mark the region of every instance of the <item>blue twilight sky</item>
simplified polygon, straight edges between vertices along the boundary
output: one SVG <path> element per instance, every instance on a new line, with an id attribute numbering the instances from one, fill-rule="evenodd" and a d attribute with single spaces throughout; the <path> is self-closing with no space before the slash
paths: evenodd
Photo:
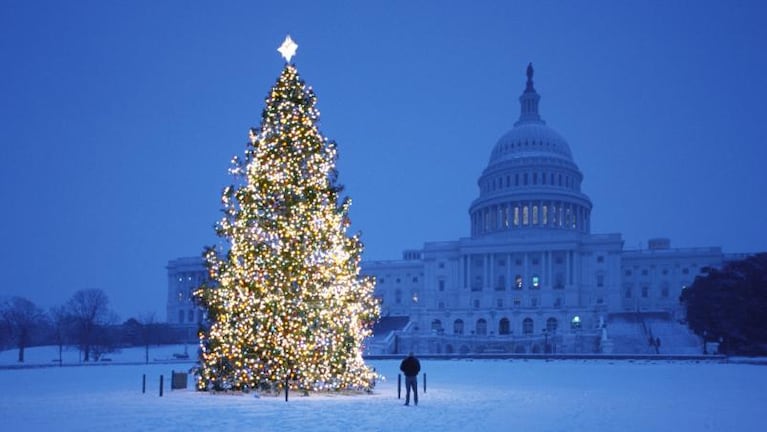
<path id="1" fill-rule="evenodd" d="M 69 1 L 3 0 L 0 4 L 0 175 L 2 296 L 24 295 L 44 308 L 64 303 L 78 288 L 104 288 L 121 319 L 151 312 L 165 320 L 168 259 L 199 255 L 204 245 L 217 243 L 212 227 L 219 215 L 219 192 L 228 182 L 229 159 L 244 150 L 249 126 L 258 126 L 265 97 L 284 64 L 276 49 L 288 32 L 300 46 L 294 60 L 303 78 L 317 90 L 324 134 L 338 142 L 340 179 L 353 201 L 350 218 L 366 244 L 365 259 L 397 259 L 404 248 L 419 247 L 426 241 L 452 240 L 469 235 L 468 205 L 478 194 L 476 182 L 496 141 L 517 119 L 527 63 L 533 61 L 542 117 L 567 139 L 584 177 L 583 190 L 593 200 L 592 232 L 623 234 L 626 249 L 641 247 L 652 237 L 668 236 L 677 247 L 722 246 L 727 253 L 767 251 L 767 104 L 767 2 L 757 1 L 225 1 Z"/>

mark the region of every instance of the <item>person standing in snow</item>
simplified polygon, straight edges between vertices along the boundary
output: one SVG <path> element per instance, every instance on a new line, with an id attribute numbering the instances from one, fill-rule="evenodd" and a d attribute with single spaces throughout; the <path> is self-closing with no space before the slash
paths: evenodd
<path id="1" fill-rule="evenodd" d="M 411 389 L 412 387 L 414 405 L 418 406 L 417 376 L 420 371 L 420 362 L 411 351 L 408 356 L 401 362 L 400 369 L 405 374 L 406 396 L 405 406 L 409 405 Z"/>

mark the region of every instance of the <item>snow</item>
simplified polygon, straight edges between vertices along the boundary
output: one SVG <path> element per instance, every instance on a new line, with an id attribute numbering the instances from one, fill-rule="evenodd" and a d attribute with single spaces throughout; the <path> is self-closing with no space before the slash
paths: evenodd
<path id="1" fill-rule="evenodd" d="M 98 366 L 77 366 L 77 351 L 65 351 L 65 367 L 6 368 L 15 364 L 16 350 L 0 352 L 0 384 L 0 417 L 3 431 L 183 431 L 196 430 L 235 431 L 341 431 L 517 431 L 764 431 L 761 411 L 767 401 L 767 368 L 758 364 L 655 360 L 422 360 L 422 369 L 427 375 L 427 392 L 423 393 L 423 376 L 419 376 L 419 407 L 405 407 L 397 397 L 398 360 L 369 361 L 385 378 L 371 395 L 347 396 L 323 395 L 280 397 L 245 395 L 213 395 L 192 390 L 169 390 L 170 370 L 188 370 L 194 363 L 144 364 L 144 349 L 130 349 L 110 356 L 112 362 L 100 362 Z M 56 348 L 44 347 L 27 350 L 29 364 L 51 365 L 51 359 L 59 357 Z M 151 348 L 150 359 L 168 359 L 184 351 L 184 346 Z M 164 396 L 159 398 L 159 375 L 164 375 L 166 384 Z M 141 394 L 142 374 L 147 375 L 147 393 Z"/>

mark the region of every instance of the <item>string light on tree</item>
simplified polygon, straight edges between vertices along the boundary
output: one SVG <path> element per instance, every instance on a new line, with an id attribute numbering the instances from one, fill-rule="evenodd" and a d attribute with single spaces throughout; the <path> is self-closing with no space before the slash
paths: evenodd
<path id="1" fill-rule="evenodd" d="M 362 245 L 358 235 L 348 235 L 350 199 L 339 198 L 341 188 L 336 182 L 336 145 L 319 133 L 315 94 L 299 77 L 296 67 L 289 63 L 298 47 L 288 35 L 279 50 L 287 62 L 279 78 L 267 96 L 260 127 L 250 129 L 244 157 L 234 157 L 229 171 L 236 182 L 223 189 L 221 200 L 224 215 L 216 225 L 217 236 L 225 240 L 226 247 L 205 249 L 205 257 L 212 283 L 197 290 L 194 297 L 206 311 L 209 324 L 199 332 L 201 355 L 197 386 L 201 390 L 280 390 L 288 377 L 294 387 L 304 390 L 326 390 L 369 389 L 375 375 L 362 359 L 362 345 L 379 313 L 378 304 L 373 296 L 374 280 L 359 276 Z"/>

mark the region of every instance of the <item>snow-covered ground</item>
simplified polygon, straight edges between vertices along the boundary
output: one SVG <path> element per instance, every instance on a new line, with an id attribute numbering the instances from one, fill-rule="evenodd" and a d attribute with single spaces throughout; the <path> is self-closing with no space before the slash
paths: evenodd
<path id="1" fill-rule="evenodd" d="M 5 431 L 260 431 L 493 431 L 675 431 L 765 431 L 764 408 L 767 404 L 767 368 L 761 365 L 687 361 L 529 360 L 423 360 L 423 370 L 427 375 L 427 393 L 423 393 L 422 381 L 419 407 L 404 407 L 397 397 L 398 360 L 369 361 L 386 379 L 378 384 L 372 396 L 292 396 L 287 404 L 283 397 L 256 397 L 252 395 L 213 395 L 187 390 L 169 391 L 168 381 L 171 370 L 186 370 L 193 364 L 119 364 L 144 361 L 144 351 L 132 349 L 108 356 L 113 360 L 98 367 L 90 366 L 0 369 L 0 430 Z M 29 363 L 48 364 L 59 355 L 53 347 L 29 349 Z M 165 359 L 184 351 L 183 346 L 153 349 L 149 358 Z M 0 365 L 14 365 L 16 351 L 0 352 Z M 165 375 L 166 385 L 164 397 L 159 396 L 159 375 Z M 68 350 L 64 363 L 77 362 L 77 352 Z M 141 394 L 142 373 L 147 375 L 147 394 Z"/>

